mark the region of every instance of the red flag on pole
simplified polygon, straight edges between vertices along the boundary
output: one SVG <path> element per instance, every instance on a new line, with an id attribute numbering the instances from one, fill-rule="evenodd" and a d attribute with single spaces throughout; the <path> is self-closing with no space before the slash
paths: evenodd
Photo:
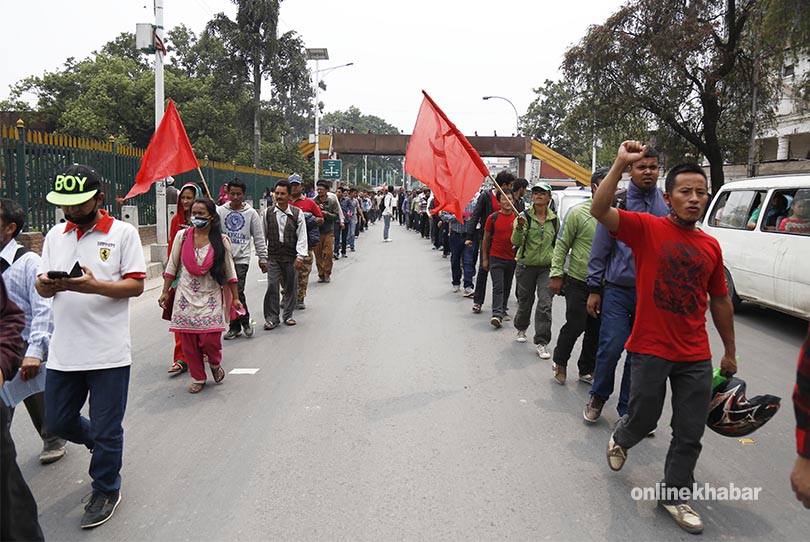
<path id="1" fill-rule="evenodd" d="M 407 149 L 405 163 L 405 171 L 419 180 L 429 185 L 440 205 L 433 210 L 444 210 L 453 214 L 461 221 L 463 211 L 480 187 L 483 181 L 489 174 L 487 167 L 467 139 L 446 116 L 424 90 L 424 98 Z"/>
<path id="2" fill-rule="evenodd" d="M 147 192 L 153 183 L 158 180 L 194 169 L 198 167 L 198 162 L 193 151 L 186 132 L 173 101 L 169 99 L 168 105 L 160 124 L 154 134 L 146 150 L 141 162 L 141 166 L 136 176 L 135 184 L 123 199 L 127 199 L 138 195 Z"/>

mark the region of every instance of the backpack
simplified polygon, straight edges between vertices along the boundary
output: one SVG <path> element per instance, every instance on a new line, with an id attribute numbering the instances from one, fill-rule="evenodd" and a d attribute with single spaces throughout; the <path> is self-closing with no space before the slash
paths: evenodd
<path id="1" fill-rule="evenodd" d="M 0 260 L 0 273 L 2 273 L 12 265 L 22 256 L 29 251 L 26 247 L 20 246 L 15 253 L 12 264 L 8 264 L 5 260 Z"/>
<path id="2" fill-rule="evenodd" d="M 307 212 L 303 212 L 307 231 L 307 241 L 308 249 L 314 249 L 319 242 L 320 238 L 320 233 L 319 226 L 317 222 L 317 218 L 314 214 Z"/>
<path id="3" fill-rule="evenodd" d="M 557 238 L 559 231 L 559 217 L 556 216 L 550 220 L 553 227 L 554 233 L 552 240 L 552 250 L 556 245 Z M 532 220 L 531 216 L 525 209 L 522 214 L 527 221 L 527 234 L 523 244 L 520 248 L 525 251 L 525 245 L 528 238 L 528 229 L 530 229 Z"/>
<path id="4" fill-rule="evenodd" d="M 386 199 L 388 196 L 387 195 L 383 197 L 380 202 L 379 209 L 380 213 L 384 212 L 385 210 L 386 205 L 385 203 Z"/>

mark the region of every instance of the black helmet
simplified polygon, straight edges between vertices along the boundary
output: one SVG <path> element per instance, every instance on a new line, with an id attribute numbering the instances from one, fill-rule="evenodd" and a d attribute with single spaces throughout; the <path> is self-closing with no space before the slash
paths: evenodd
<path id="1" fill-rule="evenodd" d="M 780 406 L 781 398 L 773 395 L 763 395 L 747 399 L 745 394 L 746 384 L 744 380 L 734 376 L 730 376 L 726 380 L 714 387 L 707 422 L 707 426 L 722 436 L 737 437 L 748 435 L 763 425 L 776 414 Z"/>

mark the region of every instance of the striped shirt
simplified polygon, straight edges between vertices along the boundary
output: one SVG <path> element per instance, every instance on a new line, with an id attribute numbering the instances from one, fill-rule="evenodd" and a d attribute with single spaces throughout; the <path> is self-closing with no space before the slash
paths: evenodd
<path id="1" fill-rule="evenodd" d="M 12 263 L 17 250 L 21 245 L 12 239 L 0 252 L 0 258 L 6 261 L 10 265 L 2 275 L 7 288 L 10 299 L 23 310 L 25 317 L 25 326 L 21 337 L 28 345 L 25 356 L 43 360 L 45 354 L 48 350 L 53 329 L 52 306 L 52 300 L 39 296 L 35 286 L 40 264 L 40 256 L 33 252 L 26 252 L 16 262 Z"/>

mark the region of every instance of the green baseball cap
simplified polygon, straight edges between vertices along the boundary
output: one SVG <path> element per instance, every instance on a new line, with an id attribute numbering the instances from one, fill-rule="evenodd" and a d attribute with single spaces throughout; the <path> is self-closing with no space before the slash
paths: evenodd
<path id="1" fill-rule="evenodd" d="M 543 191 L 552 192 L 552 188 L 550 184 L 546 182 L 538 182 L 532 186 L 531 191 L 538 191 L 542 190 Z"/>
<path id="2" fill-rule="evenodd" d="M 54 179 L 53 190 L 46 195 L 46 199 L 49 203 L 60 206 L 81 205 L 95 196 L 101 189 L 101 178 L 97 171 L 89 166 L 78 164 L 74 164 L 57 172 Z"/>

